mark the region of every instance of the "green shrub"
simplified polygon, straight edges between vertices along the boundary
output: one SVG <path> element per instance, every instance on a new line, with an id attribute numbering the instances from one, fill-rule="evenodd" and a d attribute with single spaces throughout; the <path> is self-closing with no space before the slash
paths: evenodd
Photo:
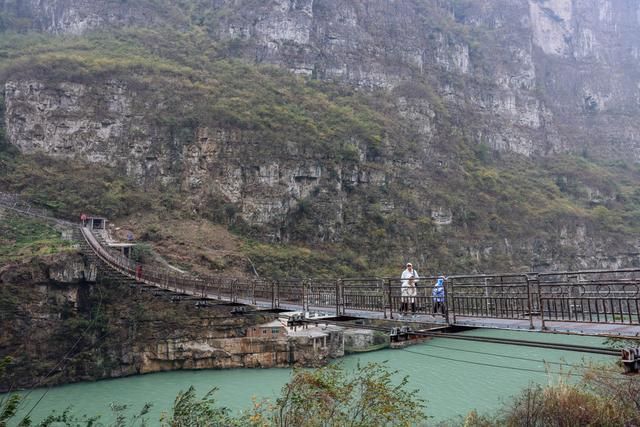
<path id="1" fill-rule="evenodd" d="M 61 233 L 56 230 L 45 221 L 33 218 L 25 217 L 5 211 L 4 218 L 0 218 L 0 264 L 13 260 L 40 255 L 47 255 L 64 251 L 71 249 L 71 243 L 61 239 Z"/>

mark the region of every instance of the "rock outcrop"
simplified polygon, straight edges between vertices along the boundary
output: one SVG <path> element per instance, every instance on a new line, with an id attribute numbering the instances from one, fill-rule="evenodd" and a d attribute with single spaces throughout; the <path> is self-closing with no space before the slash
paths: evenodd
<path id="1" fill-rule="evenodd" d="M 558 0 L 362 1 L 274 0 L 267 1 L 193 0 L 188 11 L 168 2 L 157 8 L 141 2 L 47 0 L 0 4 L 8 28 L 25 27 L 55 34 L 89 34 L 95 30 L 167 26 L 177 31 L 200 29 L 228 56 L 259 64 L 275 64 L 311 79 L 339 82 L 365 92 L 381 90 L 391 98 L 390 117 L 406 135 L 387 132 L 373 149 L 362 140 L 334 141 L 349 146 L 349 159 L 327 158 L 321 149 L 306 149 L 304 138 L 296 142 L 282 140 L 268 150 L 259 133 L 206 119 L 186 124 L 165 123 L 161 120 L 171 108 L 173 116 L 186 116 L 193 99 L 175 90 L 100 75 L 97 80 L 28 78 L 20 74 L 6 76 L 5 89 L 5 127 L 8 141 L 25 153 L 43 153 L 60 158 L 74 158 L 117 167 L 141 183 L 160 183 L 182 190 L 191 204 L 189 210 L 205 215 L 214 208 L 260 231 L 260 236 L 272 241 L 342 242 L 363 231 L 357 227 L 365 215 L 371 223 L 402 217 L 432 226 L 441 237 L 451 230 L 466 232 L 475 211 L 432 196 L 435 188 L 450 192 L 453 180 L 468 176 L 456 150 L 458 140 L 506 154 L 544 160 L 565 152 L 602 159 L 640 160 L 640 124 L 635 119 L 640 109 L 640 4 L 633 0 Z M 492 222 L 490 240 L 453 242 L 448 259 L 466 258 L 471 263 L 492 259 L 492 268 L 578 267 L 620 265 L 635 259 L 639 249 L 632 236 L 618 242 L 598 235 L 598 230 L 573 218 L 555 223 L 545 236 L 502 233 Z M 414 258 L 431 249 L 414 241 L 395 249 Z M 481 207 L 499 218 L 491 202 Z M 412 150 L 393 151 L 408 140 Z M 373 235 L 371 242 L 386 230 L 365 230 Z M 449 170 L 447 178 L 438 181 L 438 173 Z M 439 244 L 451 245 L 444 236 Z M 614 190 L 605 196 L 615 200 Z"/>
<path id="2" fill-rule="evenodd" d="M 235 51 L 249 60 L 279 64 L 294 72 L 315 78 L 343 81 L 362 87 L 392 89 L 404 82 L 419 80 L 426 81 L 451 109 L 459 109 L 472 129 L 473 138 L 494 148 L 530 155 L 584 150 L 612 157 L 640 157 L 637 122 L 632 119 L 640 107 L 640 64 L 640 5 L 634 0 L 592 0 L 580 2 L 569 0 L 520 0 L 436 2 L 371 0 L 365 1 L 274 0 L 263 2 L 217 0 L 213 2 L 194 1 L 189 12 L 171 4 L 154 8 L 144 3 L 102 1 L 26 1 L 15 11 L 6 3 L 4 11 L 27 20 L 33 28 L 53 33 L 80 34 L 93 30 L 116 27 L 169 25 L 179 30 L 197 23 L 208 28 L 213 38 L 223 42 L 238 42 Z M 123 129 L 116 121 L 98 125 L 102 137 L 118 138 Z M 95 124 L 88 122 L 57 130 L 63 134 L 91 132 Z M 126 115 L 126 103 L 119 103 L 117 84 L 103 88 L 106 97 L 111 97 L 118 108 Z M 53 123 L 47 123 L 35 135 L 52 136 Z"/>
<path id="3" fill-rule="evenodd" d="M 272 314 L 232 315 L 232 307 L 224 304 L 201 307 L 186 303 L 173 303 L 125 285 L 95 281 L 95 269 L 86 265 L 81 254 L 69 253 L 60 255 L 31 259 L 6 265 L 0 269 L 0 357 L 11 356 L 14 361 L 0 386 L 0 390 L 92 380 L 152 372 L 181 369 L 257 367 L 286 366 L 313 357 L 303 351 L 292 355 L 287 337 L 247 337 L 247 328 L 273 319 Z"/>

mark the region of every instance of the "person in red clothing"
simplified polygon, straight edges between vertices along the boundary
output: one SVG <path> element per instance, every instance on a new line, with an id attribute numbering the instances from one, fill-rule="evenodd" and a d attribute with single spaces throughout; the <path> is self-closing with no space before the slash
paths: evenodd
<path id="1" fill-rule="evenodd" d="M 86 225 L 87 215 L 84 213 L 83 212 L 80 216 L 81 221 L 83 226 L 85 226 Z"/>
<path id="2" fill-rule="evenodd" d="M 139 263 L 136 267 L 136 280 L 138 281 L 142 281 L 142 275 L 143 277 L 142 270 L 142 265 L 140 264 Z"/>

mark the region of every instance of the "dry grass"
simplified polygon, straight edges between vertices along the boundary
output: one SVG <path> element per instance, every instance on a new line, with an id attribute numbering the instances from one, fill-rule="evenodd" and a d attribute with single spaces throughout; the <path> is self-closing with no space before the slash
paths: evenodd
<path id="1" fill-rule="evenodd" d="M 220 275 L 238 277 L 245 277 L 253 274 L 250 263 L 247 257 L 241 250 L 241 240 L 223 227 L 202 219 L 161 219 L 151 213 L 147 215 L 137 215 L 118 221 L 114 225 L 118 230 L 114 229 L 113 236 L 122 241 L 126 241 L 128 232 L 132 232 L 137 243 L 147 243 L 163 258 L 170 264 L 181 269 L 204 275 Z"/>
<path id="2" fill-rule="evenodd" d="M 546 386 L 532 385 L 525 389 L 498 413 L 492 416 L 478 415 L 475 411 L 468 414 L 462 423 L 466 427 L 495 427 L 499 426 L 520 427 L 541 427 L 554 426 L 561 427 L 584 426 L 640 426 L 640 375 L 622 375 L 620 366 L 615 365 L 597 366 L 591 367 L 585 371 L 582 381 L 578 383 L 571 383 L 564 377 Z"/>

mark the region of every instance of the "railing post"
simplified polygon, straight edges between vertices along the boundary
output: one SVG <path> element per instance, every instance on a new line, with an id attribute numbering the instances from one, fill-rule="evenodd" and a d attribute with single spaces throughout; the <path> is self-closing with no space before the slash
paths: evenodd
<path id="1" fill-rule="evenodd" d="M 252 295 L 252 304 L 255 305 L 256 305 L 256 279 L 252 280 L 252 291 L 251 289 Z"/>
<path id="2" fill-rule="evenodd" d="M 449 290 L 445 283 L 443 283 L 442 286 L 444 289 L 444 318 L 446 323 L 447 321 L 447 325 L 450 325 L 451 323 L 449 320 L 449 305 L 448 301 L 453 300 L 453 289 Z M 453 321 L 455 324 L 455 311 L 453 314 Z"/>
<path id="3" fill-rule="evenodd" d="M 379 279 L 380 281 L 380 288 L 381 298 L 383 313 L 383 318 L 387 320 L 387 305 L 385 302 L 385 284 L 384 279 Z"/>
<path id="4" fill-rule="evenodd" d="M 538 299 L 540 307 L 541 326 L 541 330 L 545 330 L 547 329 L 545 324 L 544 309 L 544 305 L 542 299 L 541 285 L 539 279 L 538 280 Z"/>
<path id="5" fill-rule="evenodd" d="M 384 280 L 385 284 L 385 293 L 389 309 L 389 318 L 393 320 L 393 305 L 392 296 L 391 283 L 391 279 L 386 279 Z M 386 314 L 386 309 L 385 312 Z"/>
<path id="6" fill-rule="evenodd" d="M 528 308 L 530 324 L 530 328 L 528 328 L 532 330 L 534 329 L 533 318 L 533 307 L 532 300 L 533 300 L 531 288 L 529 279 L 528 275 L 525 275 L 527 289 L 528 301 Z"/>
<path id="7" fill-rule="evenodd" d="M 451 312 L 453 319 L 453 324 L 456 324 L 457 320 L 456 318 L 455 303 L 455 282 L 454 284 L 455 279 L 452 278 L 448 287 L 445 280 L 444 292 L 445 290 L 445 311 L 447 324 L 449 324 L 449 312 Z"/>
<path id="8" fill-rule="evenodd" d="M 238 283 L 237 279 L 233 279 L 231 283 L 231 288 L 230 301 L 233 302 L 237 302 L 237 283 Z"/>
<path id="9" fill-rule="evenodd" d="M 340 316 L 341 314 L 340 310 L 341 300 L 340 296 L 341 294 L 341 279 L 337 279 L 339 280 L 336 280 L 335 290 L 336 294 L 336 316 Z"/>
<path id="10" fill-rule="evenodd" d="M 490 310 L 489 295 L 488 284 L 488 280 L 485 276 L 484 281 L 484 303 L 479 306 L 484 307 L 484 309 L 486 313 L 486 317 L 490 317 Z M 482 309 L 481 307 L 480 314 L 482 317 Z"/>
<path id="11" fill-rule="evenodd" d="M 302 305 L 303 317 L 308 310 L 308 304 L 306 292 L 307 282 L 306 278 L 301 280 L 302 288 Z"/>

